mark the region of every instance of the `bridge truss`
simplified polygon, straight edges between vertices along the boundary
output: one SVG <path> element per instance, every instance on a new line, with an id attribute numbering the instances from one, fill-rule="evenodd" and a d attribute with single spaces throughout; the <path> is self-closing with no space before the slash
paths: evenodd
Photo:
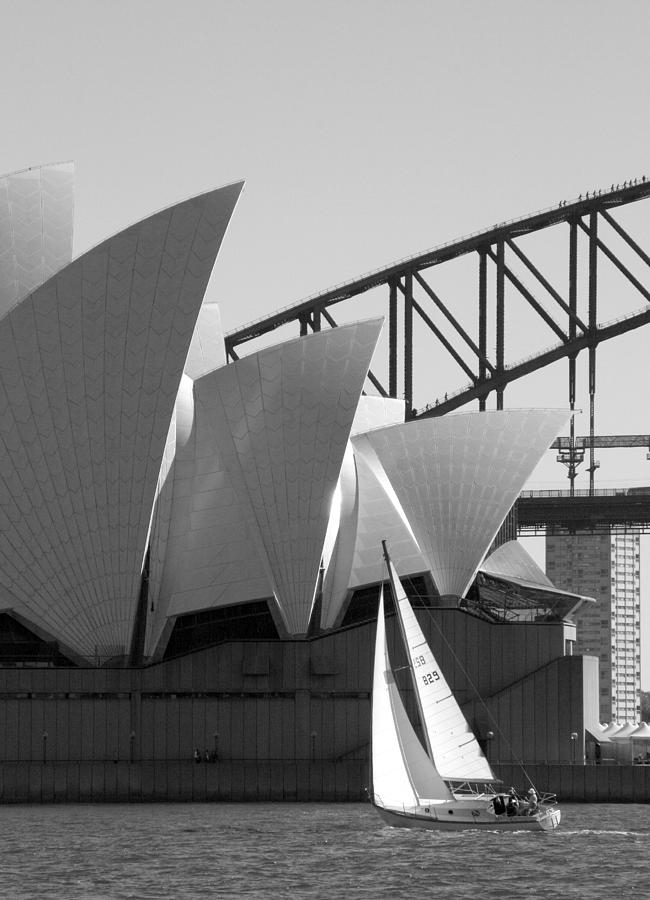
<path id="1" fill-rule="evenodd" d="M 595 433 L 596 365 L 597 349 L 601 344 L 650 323 L 649 255 L 618 219 L 617 210 L 650 197 L 650 182 L 644 178 L 592 193 L 550 209 L 487 229 L 386 267 L 313 296 L 226 335 L 227 359 L 238 359 L 238 348 L 292 322 L 302 335 L 337 325 L 332 308 L 378 287 L 388 308 L 387 372 L 369 372 L 370 381 L 381 396 L 404 398 L 408 417 L 440 416 L 476 400 L 482 410 L 493 393 L 497 410 L 503 408 L 506 385 L 565 358 L 568 362 L 568 400 L 571 411 L 576 409 L 576 361 L 580 353 L 587 353 L 590 435 L 576 438 L 572 415 L 569 436 L 555 443 L 559 460 L 566 465 L 573 495 L 577 468 L 588 453 L 590 493 L 594 493 L 595 448 L 599 446 L 649 446 L 648 435 L 598 437 Z M 422 323 L 437 352 L 447 353 L 468 378 L 466 387 L 414 409 L 414 321 Z M 554 333 L 556 343 L 522 361 L 506 361 L 506 287 L 521 297 L 540 325 Z M 469 258 L 475 267 L 472 329 L 465 324 L 468 300 L 463 295 L 461 308 L 443 297 L 431 284 L 431 276 L 441 267 L 461 257 Z M 562 234 L 568 264 L 565 284 L 559 290 L 522 244 L 522 237 L 549 229 Z M 627 288 L 639 298 L 639 309 L 611 321 L 599 321 L 599 272 L 604 258 L 621 274 Z M 617 250 L 612 250 L 611 237 L 616 237 Z M 583 300 L 579 309 L 578 280 Z"/>

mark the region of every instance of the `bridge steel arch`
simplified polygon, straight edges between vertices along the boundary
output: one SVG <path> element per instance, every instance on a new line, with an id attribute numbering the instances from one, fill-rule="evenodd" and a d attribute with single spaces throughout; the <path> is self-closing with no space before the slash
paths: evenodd
<path id="1" fill-rule="evenodd" d="M 590 489 L 593 493 L 597 438 L 594 432 L 594 411 L 596 391 L 596 354 L 598 345 L 650 323 L 650 290 L 600 235 L 604 223 L 645 273 L 650 266 L 650 256 L 613 215 L 617 209 L 650 197 L 650 182 L 645 177 L 586 195 L 540 212 L 495 226 L 390 265 L 317 294 L 227 334 L 225 339 L 227 358 L 235 361 L 239 347 L 293 321 L 301 334 L 336 326 L 331 307 L 376 288 L 385 288 L 388 305 L 388 371 L 379 376 L 374 371 L 368 377 L 380 395 L 405 398 L 408 417 L 439 416 L 475 401 L 485 410 L 488 396 L 494 393 L 497 410 L 502 408 L 506 385 L 562 359 L 568 359 L 568 401 L 574 411 L 576 399 L 576 358 L 586 350 L 589 363 L 590 433 L 588 438 L 576 439 L 572 416 L 569 437 L 562 451 L 573 491 L 577 467 L 589 451 Z M 424 324 L 433 340 L 461 367 L 468 379 L 467 386 L 419 410 L 413 409 L 414 317 Z M 506 283 L 515 289 L 537 316 L 557 336 L 557 343 L 520 362 L 505 363 L 505 293 Z M 449 304 L 444 301 L 425 278 L 426 271 L 463 256 L 473 257 L 476 265 L 476 336 L 471 336 Z M 520 245 L 519 238 L 549 228 L 563 229 L 568 243 L 568 276 L 564 293 L 556 288 Z M 598 291 L 599 261 L 606 257 L 640 298 L 640 309 L 613 321 L 599 322 Z M 578 274 L 587 271 L 587 311 L 578 314 Z M 433 312 L 445 319 L 453 336 L 452 341 L 432 319 Z M 517 272 L 525 271 L 536 287 L 529 287 Z M 495 344 L 488 349 L 488 325 Z"/>

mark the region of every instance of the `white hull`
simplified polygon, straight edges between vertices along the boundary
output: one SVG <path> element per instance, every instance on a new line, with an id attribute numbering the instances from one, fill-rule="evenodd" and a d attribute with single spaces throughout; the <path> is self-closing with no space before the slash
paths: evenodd
<path id="1" fill-rule="evenodd" d="M 464 801 L 427 807 L 411 811 L 403 811 L 385 808 L 376 804 L 373 805 L 384 822 L 393 827 L 432 830 L 455 831 L 474 829 L 508 831 L 553 831 L 560 823 L 561 813 L 558 807 L 546 807 L 533 816 L 521 815 L 517 816 L 495 815 L 491 803 L 486 804 L 484 800 L 473 804 Z"/>

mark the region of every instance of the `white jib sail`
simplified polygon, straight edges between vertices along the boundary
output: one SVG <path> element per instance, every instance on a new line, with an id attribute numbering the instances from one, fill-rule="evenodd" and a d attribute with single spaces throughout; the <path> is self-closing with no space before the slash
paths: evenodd
<path id="1" fill-rule="evenodd" d="M 496 779 L 481 749 L 445 679 L 422 632 L 393 564 L 387 559 L 398 614 L 401 620 L 410 659 L 423 722 L 434 764 L 443 779 L 458 781 L 492 781 Z"/>
<path id="2" fill-rule="evenodd" d="M 374 668 L 372 704 L 372 768 L 373 800 L 380 806 L 399 809 L 413 807 L 422 802 L 433 803 L 453 799 L 450 791 L 438 774 L 416 735 L 404 708 L 391 668 L 386 642 L 383 595 L 382 586 L 378 612 Z"/>

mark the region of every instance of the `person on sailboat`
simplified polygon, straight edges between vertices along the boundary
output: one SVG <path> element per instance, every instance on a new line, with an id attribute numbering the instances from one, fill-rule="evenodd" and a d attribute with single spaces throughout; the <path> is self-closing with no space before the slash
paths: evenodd
<path id="1" fill-rule="evenodd" d="M 507 816 L 515 816 L 519 814 L 519 810 L 520 804 L 515 788 L 511 787 L 508 793 L 507 806 Z"/>
<path id="2" fill-rule="evenodd" d="M 532 786 L 527 793 L 527 803 L 528 801 L 527 815 L 534 815 L 538 810 L 538 797 L 535 790 Z"/>

